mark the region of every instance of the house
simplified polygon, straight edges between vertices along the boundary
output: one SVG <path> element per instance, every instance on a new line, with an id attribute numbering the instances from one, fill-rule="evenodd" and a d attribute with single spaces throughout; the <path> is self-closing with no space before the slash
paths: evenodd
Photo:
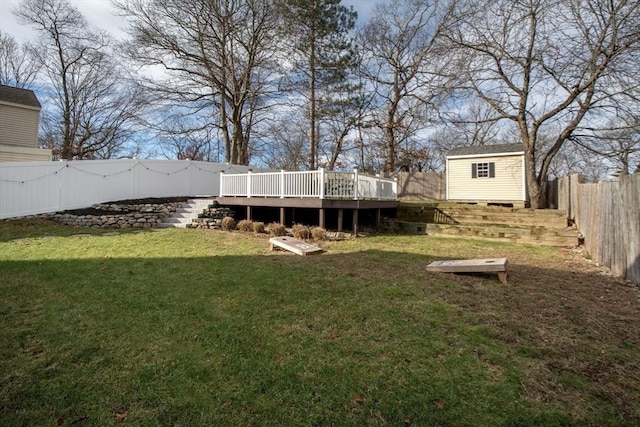
<path id="1" fill-rule="evenodd" d="M 27 161 L 48 161 L 52 159 L 52 151 L 38 148 L 38 132 L 41 106 L 33 91 L 4 85 L 0 85 L 0 162 Z"/>
<path id="2" fill-rule="evenodd" d="M 524 148 L 523 144 L 504 144 L 502 145 L 488 145 L 458 148 L 450 151 L 446 158 L 446 184 L 447 200 L 455 202 L 486 204 L 503 204 L 524 207 L 528 202 L 525 167 Z"/>

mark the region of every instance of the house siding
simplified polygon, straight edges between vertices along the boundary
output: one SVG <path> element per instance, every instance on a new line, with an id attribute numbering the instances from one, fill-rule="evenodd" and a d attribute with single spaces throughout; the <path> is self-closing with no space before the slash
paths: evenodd
<path id="1" fill-rule="evenodd" d="M 36 148 L 38 139 L 39 113 L 38 109 L 2 104 L 0 104 L 0 145 L 18 146 L 23 147 Z"/>
<path id="2" fill-rule="evenodd" d="M 0 162 L 17 162 L 52 161 L 52 150 L 5 145 L 0 145 Z"/>
<path id="3" fill-rule="evenodd" d="M 525 201 L 524 196 L 523 166 L 522 155 L 518 155 L 470 157 L 447 159 L 447 199 L 454 201 L 475 201 L 500 202 Z M 472 163 L 491 163 L 495 163 L 495 178 L 472 178 Z"/>

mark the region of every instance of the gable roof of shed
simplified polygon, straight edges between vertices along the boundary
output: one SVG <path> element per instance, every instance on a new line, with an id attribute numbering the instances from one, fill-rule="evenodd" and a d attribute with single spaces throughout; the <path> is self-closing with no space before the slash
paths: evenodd
<path id="1" fill-rule="evenodd" d="M 23 105 L 40 109 L 41 105 L 33 91 L 4 85 L 0 85 L 0 101 Z"/>
<path id="2" fill-rule="evenodd" d="M 496 154 L 507 153 L 524 152 L 524 145 L 520 143 L 514 143 L 512 144 L 486 145 L 478 146 L 461 147 L 449 151 L 448 156 L 466 156 L 477 155 Z"/>

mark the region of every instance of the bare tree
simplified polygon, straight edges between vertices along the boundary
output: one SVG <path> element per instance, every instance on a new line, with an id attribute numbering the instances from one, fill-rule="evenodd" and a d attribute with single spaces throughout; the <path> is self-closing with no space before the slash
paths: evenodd
<path id="1" fill-rule="evenodd" d="M 459 62 L 465 62 L 466 66 L 455 70 L 459 78 L 460 89 L 472 92 L 489 106 L 499 118 L 512 124 L 519 139 L 525 146 L 525 154 L 528 191 L 531 205 L 536 208 L 545 207 L 547 175 L 552 161 L 561 148 L 587 118 L 600 119 L 599 115 L 632 85 L 637 85 L 637 79 L 629 79 L 630 72 L 637 66 L 637 49 L 639 41 L 640 2 L 625 0 L 493 0 L 481 3 L 469 0 L 462 0 L 457 7 L 457 19 L 446 33 L 447 39 L 457 49 Z M 541 134 L 555 135 L 549 144 L 542 144 Z"/>
<path id="2" fill-rule="evenodd" d="M 320 103 L 320 112 L 321 124 L 319 128 L 321 132 L 318 136 L 318 150 L 322 158 L 327 159 L 323 166 L 330 170 L 355 166 L 358 162 L 348 153 L 358 150 L 356 131 L 364 126 L 364 121 L 371 97 L 365 91 L 364 85 L 357 83 L 344 86 L 343 92 L 337 91 L 332 98 L 325 102 Z"/>
<path id="3" fill-rule="evenodd" d="M 30 88 L 35 81 L 39 67 L 31 47 L 27 44 L 20 45 L 11 35 L 4 33 L 0 30 L 0 84 L 10 86 L 21 88 Z"/>
<path id="4" fill-rule="evenodd" d="M 441 122 L 441 129 L 438 130 L 440 148 L 447 150 L 460 147 L 469 146 L 478 146 L 502 142 L 501 132 L 504 130 L 498 125 L 499 120 L 492 108 L 480 100 L 471 96 L 467 102 L 456 111 L 448 112 L 442 112 Z"/>
<path id="5" fill-rule="evenodd" d="M 300 170 L 304 168 L 307 163 L 308 158 L 306 154 L 306 135 L 304 123 L 298 115 L 290 113 L 286 108 L 280 114 L 270 118 L 267 125 L 262 130 L 261 136 L 259 139 L 262 143 L 255 148 L 255 155 L 261 163 L 272 169 L 295 170 Z"/>
<path id="6" fill-rule="evenodd" d="M 388 3 L 376 5 L 369 23 L 359 31 L 358 40 L 362 51 L 364 76 L 369 82 L 375 94 L 377 111 L 373 113 L 373 122 L 383 132 L 384 148 L 384 172 L 393 172 L 396 168 L 399 147 L 407 140 L 413 138 L 428 125 L 430 114 L 446 92 L 446 88 L 441 77 L 441 69 L 447 65 L 436 42 L 442 27 L 449 17 L 451 10 L 449 2 L 436 0 L 429 1 L 415 0 L 393 0 Z"/>
<path id="7" fill-rule="evenodd" d="M 169 115 L 162 114 L 158 116 L 164 118 L 160 127 L 156 128 L 149 126 L 150 133 L 157 143 L 156 147 L 158 152 L 154 154 L 170 159 L 208 161 L 219 162 L 222 149 L 220 142 L 217 128 L 211 126 L 207 123 L 208 117 Z M 159 117 L 153 122 L 160 122 Z"/>
<path id="8" fill-rule="evenodd" d="M 264 98 L 271 78 L 270 71 L 275 50 L 277 19 L 272 2 L 267 0 L 113 0 L 122 14 L 129 18 L 131 39 L 127 46 L 128 57 L 148 73 L 140 79 L 146 89 L 151 90 L 168 103 L 181 106 L 180 114 L 210 114 L 210 125 L 220 130 L 224 140 L 226 161 L 235 164 L 249 164 L 250 140 L 257 114 L 266 106 Z"/>
<path id="9" fill-rule="evenodd" d="M 610 171 L 615 175 L 626 175 L 631 173 L 640 166 L 640 115 L 634 114 L 620 114 L 599 128 L 587 128 L 580 132 L 576 132 L 571 138 L 572 142 L 587 151 L 598 156 L 608 162 Z"/>
<path id="10" fill-rule="evenodd" d="M 126 81 L 110 53 L 111 39 L 105 32 L 89 28 L 86 21 L 79 11 L 66 0 L 23 0 L 14 14 L 24 23 L 32 25 L 40 33 L 42 49 L 37 51 L 39 63 L 51 89 L 50 103 L 45 96 L 45 113 L 43 114 L 41 140 L 63 159 L 81 159 L 102 158 L 129 154 L 137 149 L 127 146 L 134 132 L 133 126 L 144 104 L 144 97 L 126 85 Z"/>

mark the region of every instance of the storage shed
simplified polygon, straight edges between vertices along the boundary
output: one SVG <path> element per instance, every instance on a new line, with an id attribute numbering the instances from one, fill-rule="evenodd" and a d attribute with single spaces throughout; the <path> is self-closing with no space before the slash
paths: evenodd
<path id="1" fill-rule="evenodd" d="M 446 176 L 447 200 L 455 202 L 487 204 L 507 204 L 524 207 L 528 203 L 525 167 L 524 148 L 523 144 L 504 144 L 502 145 L 489 145 L 458 148 L 450 151 L 446 159 Z"/>
<path id="2" fill-rule="evenodd" d="M 52 159 L 52 151 L 38 148 L 38 133 L 41 105 L 33 91 L 4 85 L 0 85 L 0 162 L 21 161 L 47 161 Z"/>

